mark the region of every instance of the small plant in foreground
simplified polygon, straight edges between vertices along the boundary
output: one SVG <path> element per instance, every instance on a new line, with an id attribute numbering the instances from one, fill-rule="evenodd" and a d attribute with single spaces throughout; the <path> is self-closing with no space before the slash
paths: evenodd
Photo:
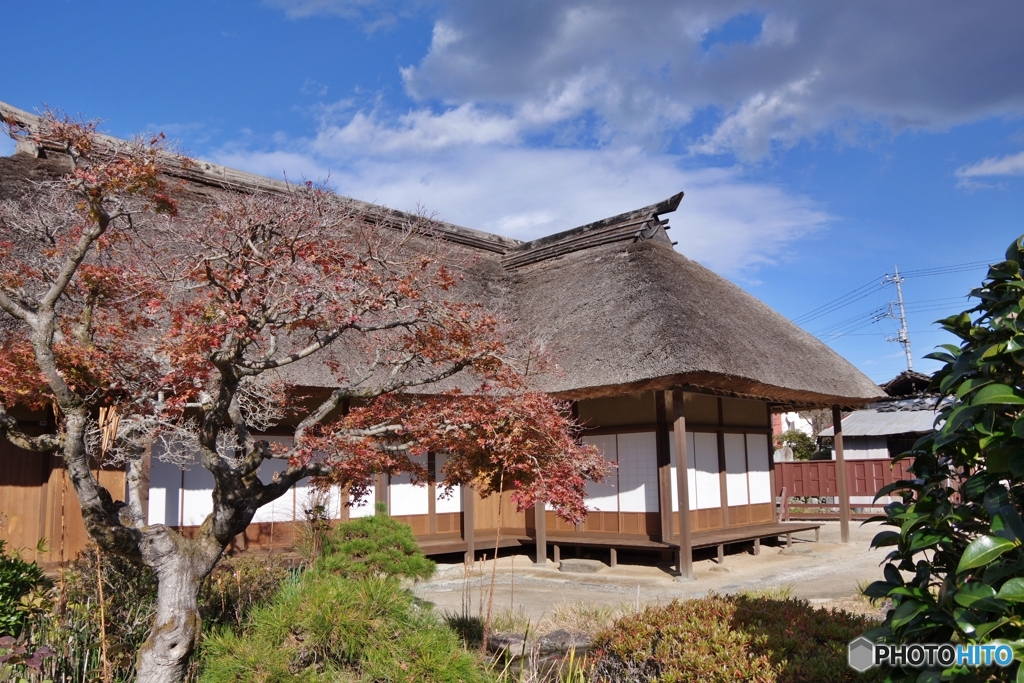
<path id="1" fill-rule="evenodd" d="M 200 596 L 200 610 L 206 627 L 231 623 L 237 628 L 242 627 L 249 611 L 271 599 L 281 584 L 292 576 L 292 571 L 280 555 L 244 555 L 239 557 L 222 559 L 207 578 Z"/>
<path id="2" fill-rule="evenodd" d="M 22 597 L 36 587 L 49 584 L 40 567 L 34 562 L 27 562 L 17 555 L 5 552 L 6 542 L 0 539 L 0 635 L 18 636 L 23 628 L 24 614 L 19 605 Z"/>
<path id="3" fill-rule="evenodd" d="M 869 625 L 865 619 L 841 611 L 816 609 L 804 601 L 790 598 L 774 599 L 763 597 L 711 595 L 703 599 L 673 602 L 665 606 L 649 607 L 636 614 L 623 617 L 595 639 L 592 679 L 595 683 L 704 681 L 711 682 L 755 681 L 765 683 L 814 681 L 818 683 L 882 680 L 885 674 L 878 671 L 859 676 L 847 666 L 846 647 Z"/>

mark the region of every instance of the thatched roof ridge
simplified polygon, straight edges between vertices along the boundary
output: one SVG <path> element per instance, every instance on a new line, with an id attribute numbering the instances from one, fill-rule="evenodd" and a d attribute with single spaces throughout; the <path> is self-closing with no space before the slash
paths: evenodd
<path id="1" fill-rule="evenodd" d="M 508 251 L 502 260 L 504 266 L 510 270 L 543 260 L 579 250 L 614 242 L 629 240 L 636 241 L 658 238 L 668 241 L 664 231 L 668 230 L 668 220 L 659 220 L 662 214 L 674 212 L 678 206 L 684 193 L 680 192 L 666 200 L 641 208 L 521 244 Z"/>

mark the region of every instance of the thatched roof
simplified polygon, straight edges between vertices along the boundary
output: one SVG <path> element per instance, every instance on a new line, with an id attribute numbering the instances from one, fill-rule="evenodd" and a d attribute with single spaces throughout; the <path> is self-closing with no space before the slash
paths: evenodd
<path id="1" fill-rule="evenodd" d="M 446 223 L 439 223 L 435 233 L 465 257 L 468 292 L 484 304 L 510 314 L 517 332 L 547 348 L 560 371 L 540 377 L 540 389 L 571 399 L 613 395 L 637 390 L 681 388 L 762 399 L 789 406 L 860 405 L 884 396 L 879 387 L 831 349 L 735 285 L 675 251 L 663 215 L 676 210 L 683 193 L 661 202 L 527 243 Z M 204 162 L 170 171 L 201 193 L 212 191 L 283 191 L 284 183 Z M 67 167 L 47 157 L 47 149 L 29 148 L 11 158 L 0 158 L 0 197 L 9 195 L 29 177 L 50 177 Z M 317 365 L 308 363 L 289 371 L 289 380 L 310 386 L 324 386 L 325 375 Z M 0 102 L 0 118 L 32 126 L 38 119 Z M 342 197 L 356 207 L 371 205 Z M 393 210 L 397 222 L 407 215 Z"/>

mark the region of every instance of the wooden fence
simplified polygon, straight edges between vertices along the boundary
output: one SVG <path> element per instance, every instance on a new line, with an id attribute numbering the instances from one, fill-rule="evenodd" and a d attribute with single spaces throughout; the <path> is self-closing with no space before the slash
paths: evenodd
<path id="1" fill-rule="evenodd" d="M 87 547 L 88 539 L 78 501 L 66 471 L 58 456 L 28 452 L 18 449 L 5 440 L 0 440 L 0 508 L 6 513 L 0 520 L 0 537 L 7 545 L 7 550 L 20 552 L 26 560 L 35 560 L 45 567 L 67 562 Z M 124 500 L 125 479 L 123 470 L 115 468 L 104 468 L 97 471 L 100 483 L 107 488 L 115 499 Z"/>
<path id="2" fill-rule="evenodd" d="M 775 463 L 776 496 L 781 499 L 780 519 L 784 521 L 791 519 L 838 519 L 839 513 L 838 488 L 836 478 L 837 462 L 829 460 L 816 461 L 782 462 Z M 890 459 L 849 459 L 845 461 L 848 493 L 850 497 L 874 497 L 882 487 L 895 481 L 912 478 L 907 471 L 911 461 L 903 460 L 895 463 Z M 863 519 L 880 513 L 883 504 L 850 502 L 853 511 L 850 517 Z"/>

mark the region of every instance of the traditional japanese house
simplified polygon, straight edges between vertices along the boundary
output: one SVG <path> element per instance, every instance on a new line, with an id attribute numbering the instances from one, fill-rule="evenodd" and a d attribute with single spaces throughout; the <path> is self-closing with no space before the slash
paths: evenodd
<path id="1" fill-rule="evenodd" d="M 879 388 L 835 352 L 744 291 L 673 249 L 666 216 L 679 208 L 683 193 L 657 203 L 527 243 L 443 223 L 435 235 L 455 246 L 476 297 L 507 312 L 521 333 L 547 349 L 558 367 L 540 379 L 542 389 L 571 403 L 586 429 L 584 438 L 618 466 L 610 480 L 588 488 L 590 514 L 582 525 L 568 525 L 540 507 L 520 513 L 509 501 L 457 489 L 444 496 L 443 480 L 416 487 L 402 476 L 379 475 L 371 499 L 354 506 L 340 490 L 318 502 L 332 519 L 372 514 L 374 501 L 386 504 L 389 514 L 411 525 L 427 553 L 473 552 L 495 546 L 536 545 L 539 561 L 566 546 L 605 547 L 614 563 L 617 549 L 633 548 L 679 552 L 682 575 L 688 575 L 692 549 L 787 534 L 815 527 L 777 522 L 770 441 L 772 412 L 815 407 L 854 408 L 881 397 Z M 84 543 L 84 529 L 68 508 L 75 506 L 58 459 L 21 453 L 13 469 L 10 444 L 0 443 L 5 465 L 0 472 L 0 510 L 12 520 L 2 533 L 18 547 L 31 547 L 40 536 L 49 539 L 48 561 L 67 559 Z M 183 468 L 152 458 L 147 519 L 185 530 L 200 524 L 210 509 L 211 476 L 199 466 Z M 236 547 L 287 546 L 291 541 L 290 523 L 313 505 L 310 488 L 299 486 L 294 493 L 263 508 Z M 201 162 L 180 172 L 196 192 L 277 190 L 280 182 Z M 51 177 L 63 167 L 42 148 L 28 148 L 0 161 L 0 199 L 28 177 Z M 298 386 L 329 388 L 316 365 L 306 364 L 291 371 L 287 378 Z M 2 117 L 31 123 L 29 114 L 0 104 Z M 432 454 L 427 467 L 439 475 L 444 455 Z M 111 470 L 103 481 L 117 494 L 119 475 Z M 45 422 L 45 416 L 26 415 L 24 419 Z M 684 213 L 678 229 L 689 230 Z M 260 474 L 272 476 L 269 464 Z"/>

